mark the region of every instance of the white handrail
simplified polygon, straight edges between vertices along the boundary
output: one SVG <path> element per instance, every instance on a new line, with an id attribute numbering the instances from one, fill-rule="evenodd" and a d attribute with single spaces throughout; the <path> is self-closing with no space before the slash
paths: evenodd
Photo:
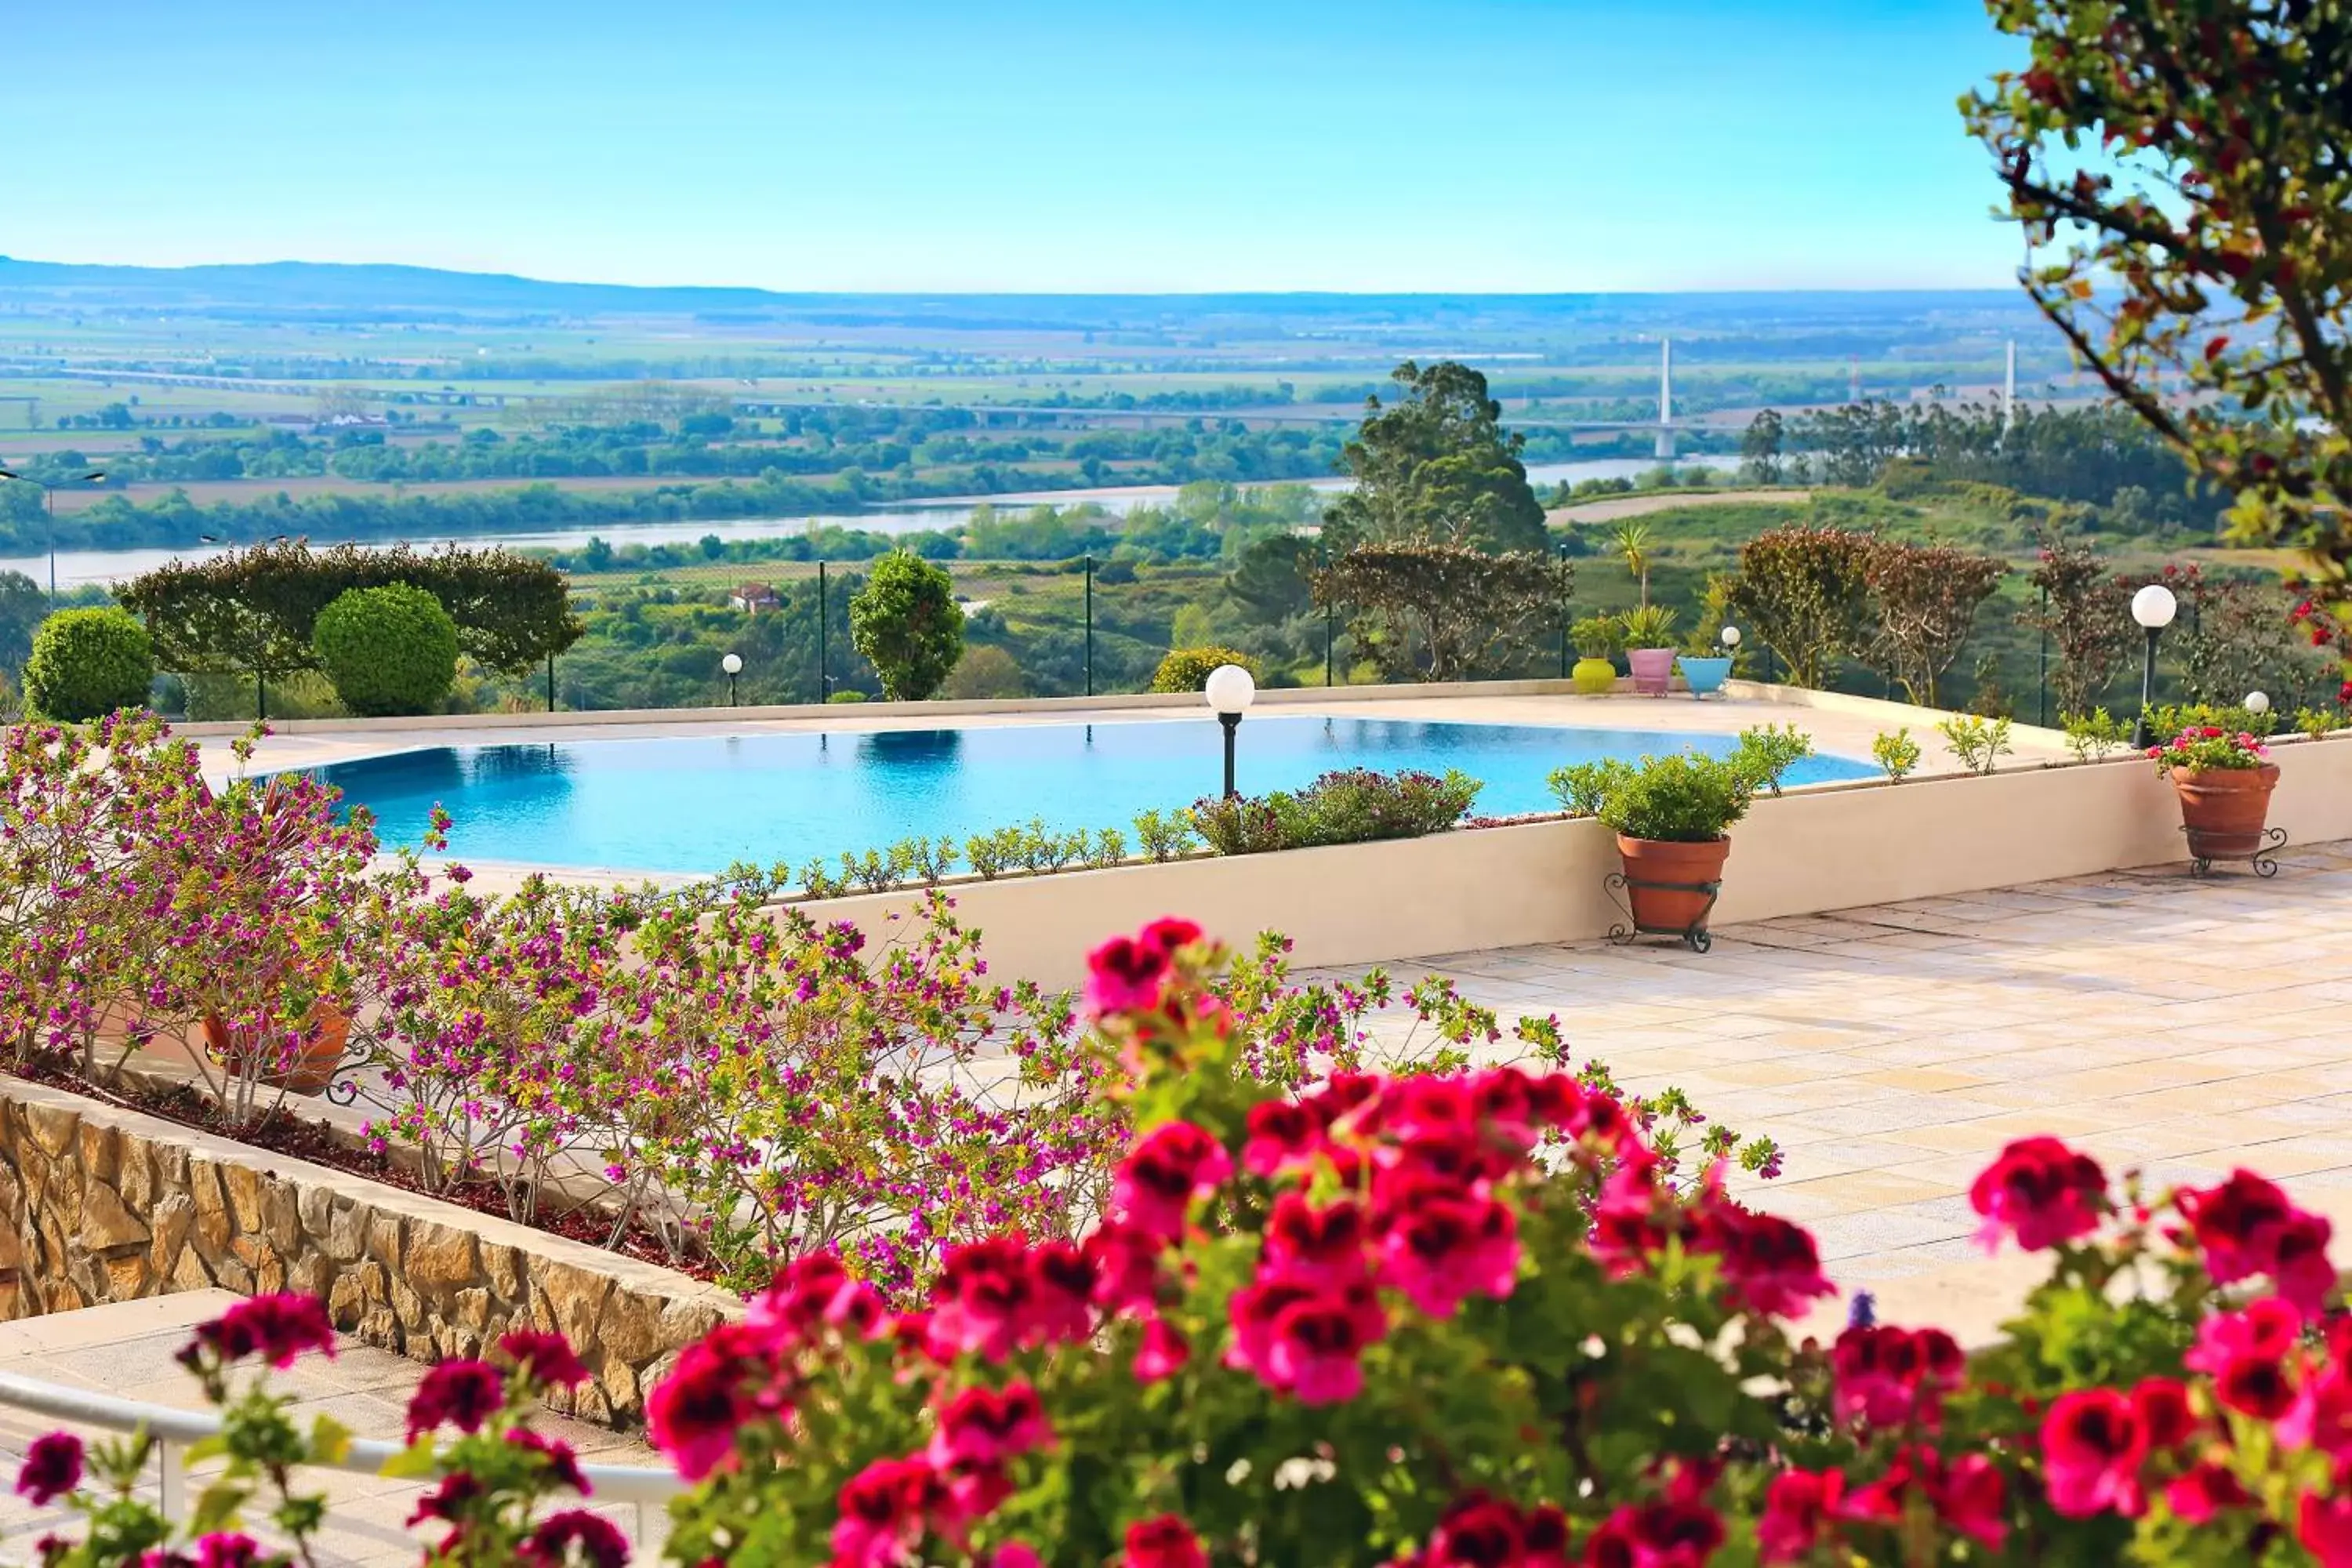
<path id="1" fill-rule="evenodd" d="M 143 1428 L 158 1442 L 162 1505 L 165 1517 L 175 1521 L 184 1516 L 182 1448 L 219 1433 L 222 1423 L 215 1412 L 178 1409 L 57 1384 L 0 1371 L 0 1405 L 125 1435 Z M 656 1545 L 666 1530 L 667 1502 L 686 1489 L 680 1477 L 666 1469 L 583 1463 L 580 1468 L 593 1501 L 626 1503 L 633 1508 L 639 1548 Z M 376 1476 L 392 1458 L 404 1451 L 404 1446 L 382 1440 L 353 1437 L 341 1458 L 315 1467 Z"/>

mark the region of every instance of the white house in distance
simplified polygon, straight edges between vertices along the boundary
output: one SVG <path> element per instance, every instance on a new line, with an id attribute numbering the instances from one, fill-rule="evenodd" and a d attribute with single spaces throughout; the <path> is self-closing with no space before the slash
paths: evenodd
<path id="1" fill-rule="evenodd" d="M 746 583 L 740 585 L 730 594 L 729 601 L 730 607 L 740 612 L 755 615 L 763 611 L 773 611 L 782 608 L 782 598 L 772 585 L 761 583 Z"/>

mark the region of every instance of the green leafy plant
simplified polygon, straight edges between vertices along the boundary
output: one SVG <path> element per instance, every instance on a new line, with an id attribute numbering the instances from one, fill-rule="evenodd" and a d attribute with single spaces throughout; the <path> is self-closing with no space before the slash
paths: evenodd
<path id="1" fill-rule="evenodd" d="M 2333 733 L 2344 728 L 2345 719 L 2340 710 L 2327 707 L 2306 707 L 2298 710 L 2294 717 L 2294 727 L 2301 733 L 2315 738 Z"/>
<path id="2" fill-rule="evenodd" d="M 1752 781 L 1751 788 L 1780 795 L 1784 778 L 1792 766 L 1816 753 L 1811 736 L 1791 724 L 1754 726 L 1739 731 L 1729 763 Z"/>
<path id="3" fill-rule="evenodd" d="M 2127 728 L 2102 706 L 2087 713 L 2070 713 L 2063 716 L 2062 722 L 2068 748 L 2078 763 L 2097 760 L 2131 743 Z"/>
<path id="4" fill-rule="evenodd" d="M 853 646 L 874 666 L 888 700 L 922 700 L 931 696 L 955 668 L 964 652 L 964 615 L 956 599 L 952 579 L 943 568 L 905 549 L 883 555 L 874 563 L 866 583 L 851 599 L 849 609 Z"/>
<path id="5" fill-rule="evenodd" d="M 1507 664 L 1535 644 L 1538 632 L 1555 632 L 1572 589 L 1573 567 L 1541 549 L 1495 553 L 1464 543 L 1399 542 L 1355 545 L 1311 577 L 1317 606 L 1342 608 L 1354 617 L 1351 630 L 1386 681 L 1455 681 Z"/>
<path id="6" fill-rule="evenodd" d="M 1945 738 L 1948 750 L 1969 771 L 1979 775 L 1990 774 L 1995 769 L 1999 756 L 2011 753 L 2011 721 L 2007 718 L 1988 720 L 1979 716 L 1953 714 L 1937 726 Z"/>
<path id="7" fill-rule="evenodd" d="M 1117 828 L 1107 827 L 1097 831 L 1088 843 L 1084 854 L 1085 863 L 1092 868 L 1106 868 L 1122 864 L 1128 859 L 1128 844 L 1124 834 Z"/>
<path id="8" fill-rule="evenodd" d="M 910 838 L 898 847 L 905 867 L 924 886 L 934 886 L 952 873 L 958 859 L 957 847 L 950 837 L 942 837 L 935 840 L 921 837 Z"/>
<path id="9" fill-rule="evenodd" d="M 1182 856 L 1193 847 L 1196 837 L 1191 816 L 1187 813 L 1153 808 L 1137 815 L 1133 821 L 1139 843 L 1145 856 L 1155 863 L 1166 863 Z"/>
<path id="10" fill-rule="evenodd" d="M 1866 574 L 1875 542 L 1871 535 L 1833 526 L 1792 525 L 1764 531 L 1740 547 L 1738 572 L 1724 596 L 1727 609 L 1748 633 L 1779 655 L 1790 685 L 1820 689 L 1836 661 L 1860 647 L 1868 624 L 1871 599 Z"/>
<path id="11" fill-rule="evenodd" d="M 144 705 L 154 673 L 153 651 L 147 630 L 128 611 L 110 606 L 63 610 L 47 616 L 37 629 L 24 673 L 24 703 L 30 713 L 48 719 L 83 721 Z"/>
<path id="12" fill-rule="evenodd" d="M 1921 759 L 1922 752 L 1919 745 L 1911 736 L 1907 727 L 1879 733 L 1873 741 L 1872 754 L 1892 782 L 1900 782 L 1915 771 Z"/>
<path id="13" fill-rule="evenodd" d="M 326 672 L 339 697 L 353 712 L 367 716 L 424 714 L 438 709 L 456 680 L 459 642 L 456 623 L 430 591 L 402 584 L 347 590 L 319 613 L 314 625 L 314 649 L 319 668 Z"/>
<path id="14" fill-rule="evenodd" d="M 1441 776 L 1412 771 L 1391 773 L 1353 768 L 1327 773 L 1298 792 L 1277 792 L 1264 797 L 1207 798 L 1193 806 L 1193 822 L 1200 834 L 1218 854 L 1232 855 L 1421 836 L 1452 827 L 1466 814 L 1483 785 L 1457 769 Z"/>
<path id="15" fill-rule="evenodd" d="M 1619 618 L 1624 647 L 1643 649 L 1671 647 L 1677 616 L 1670 606 L 1647 604 L 1623 613 Z"/>
<path id="16" fill-rule="evenodd" d="M 1612 547 L 1637 581 L 1639 598 L 1636 613 L 1648 608 L 1650 568 L 1654 549 L 1654 531 L 1648 520 L 1635 517 L 1621 520 L 1613 535 Z M 1641 647 L 1656 646 L 1636 641 L 1628 646 Z"/>
<path id="17" fill-rule="evenodd" d="M 1603 615 L 1597 615 L 1576 619 L 1570 628 L 1571 640 L 1580 657 L 1587 658 L 1610 658 L 1620 651 L 1622 644 L 1622 626 L 1618 617 Z"/>
<path id="18" fill-rule="evenodd" d="M 849 884 L 844 877 L 837 875 L 824 861 L 813 859 L 802 867 L 795 875 L 802 896 L 808 900 L 824 900 L 840 897 L 848 891 Z"/>
<path id="19" fill-rule="evenodd" d="M 1613 831 L 1629 838 L 1670 842 L 1704 842 L 1717 839 L 1746 815 L 1761 783 L 1752 759 L 1717 758 L 1688 751 L 1644 756 L 1636 763 L 1612 763 L 1561 770 L 1551 776 L 1554 790 L 1573 811 L 1583 805 Z"/>
<path id="20" fill-rule="evenodd" d="M 1970 636 L 1979 606 L 1991 596 L 2008 568 L 2000 559 L 1931 543 L 1916 543 L 1881 538 L 1866 554 L 1863 575 L 1873 597 L 1876 628 L 1858 649 L 1875 668 L 1900 685 L 1913 704 L 1938 706 L 1938 682 Z"/>
<path id="21" fill-rule="evenodd" d="M 1028 859 L 1027 832 L 1024 828 L 1016 826 L 999 828 L 968 837 L 964 847 L 964 854 L 974 873 L 985 880 L 993 880 L 1007 871 L 1026 866 Z"/>
<path id="22" fill-rule="evenodd" d="M 2148 710 L 2149 733 L 2159 745 L 2186 731 L 2218 729 L 2233 734 L 2242 732 L 2266 738 L 2274 731 L 2280 719 L 2274 710 L 2256 713 L 2240 704 L 2191 703 L 2188 704 L 2158 704 Z"/>
<path id="23" fill-rule="evenodd" d="M 1257 662 L 1249 656 L 1233 648 L 1217 646 L 1203 646 L 1172 649 L 1161 659 L 1153 675 L 1150 689 L 1156 693 L 1198 693 L 1203 690 L 1208 675 L 1223 665 L 1235 665 L 1249 670 L 1255 679 L 1263 677 Z"/>
<path id="24" fill-rule="evenodd" d="M 854 689 L 835 689 L 826 699 L 827 703 L 838 705 L 866 703 L 869 699 L 865 691 Z"/>

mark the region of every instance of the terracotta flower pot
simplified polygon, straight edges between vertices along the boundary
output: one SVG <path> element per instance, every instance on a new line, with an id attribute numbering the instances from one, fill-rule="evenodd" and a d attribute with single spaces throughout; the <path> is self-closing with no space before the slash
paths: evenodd
<path id="1" fill-rule="evenodd" d="M 2228 859 L 2251 858 L 2262 847 L 2268 802 L 2280 773 L 2276 764 L 2265 763 L 2253 769 L 2174 769 L 2168 774 L 2179 801 L 2191 857 L 2198 859 Z"/>
<path id="2" fill-rule="evenodd" d="M 351 1018 L 322 1002 L 314 1006 L 310 1019 L 317 1026 L 314 1036 L 300 1046 L 289 1060 L 267 1062 L 260 1068 L 259 1080 L 269 1087 L 281 1087 L 297 1095 L 314 1096 L 323 1093 L 331 1082 L 346 1051 Z M 220 1016 L 207 1015 L 202 1024 L 208 1055 L 227 1068 L 241 1068 L 247 1047 L 241 1031 L 233 1031 Z"/>
<path id="3" fill-rule="evenodd" d="M 1729 847 L 1728 837 L 1699 842 L 1673 842 L 1639 839 L 1619 835 L 1616 840 L 1627 881 L 1626 895 L 1636 926 L 1645 931 L 1679 933 L 1702 929 L 1714 900 Z"/>
<path id="4" fill-rule="evenodd" d="M 1607 694 L 1613 689 L 1618 675 L 1612 661 L 1602 657 L 1582 657 L 1577 661 L 1571 673 L 1571 679 L 1577 690 L 1581 694 L 1591 695 Z"/>
<path id="5" fill-rule="evenodd" d="M 1629 650 L 1627 657 L 1636 691 L 1644 695 L 1662 696 L 1669 692 L 1675 653 L 1671 648 L 1639 648 Z"/>

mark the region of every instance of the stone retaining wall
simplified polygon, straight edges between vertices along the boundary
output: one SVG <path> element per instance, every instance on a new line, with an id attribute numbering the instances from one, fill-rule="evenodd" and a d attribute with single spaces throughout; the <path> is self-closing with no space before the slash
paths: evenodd
<path id="1" fill-rule="evenodd" d="M 341 1172 L 296 1161 L 58 1089 L 0 1075 L 0 1317 L 18 1318 L 213 1286 L 248 1295 L 291 1289 L 326 1298 L 337 1326 L 367 1342 L 426 1362 L 478 1353 L 509 1327 L 527 1323 L 564 1332 L 595 1374 L 593 1382 L 550 1403 L 589 1420 L 620 1424 L 641 1416 L 644 1392 L 665 1373 L 677 1350 L 741 1308 L 737 1297 L 684 1275 Z"/>

